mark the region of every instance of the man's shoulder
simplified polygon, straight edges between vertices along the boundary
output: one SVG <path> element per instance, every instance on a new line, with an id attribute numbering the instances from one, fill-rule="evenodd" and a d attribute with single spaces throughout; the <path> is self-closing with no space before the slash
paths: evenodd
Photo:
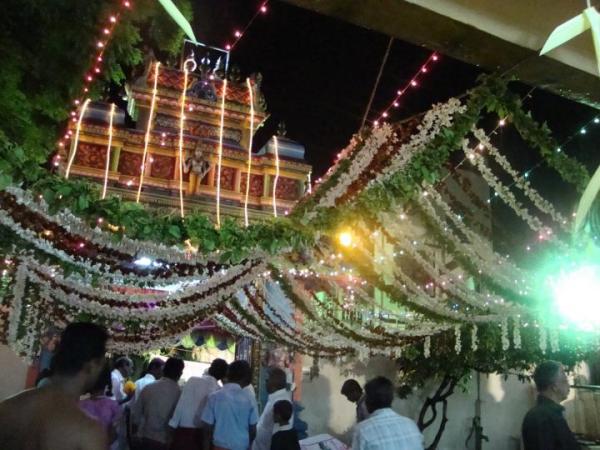
<path id="1" fill-rule="evenodd" d="M 382 424 L 393 424 L 405 428 L 418 429 L 418 428 L 414 420 L 407 417 L 403 416 L 388 408 L 378 413 L 376 412 L 366 419 L 356 425 L 357 430 L 361 429 L 362 430 L 379 426 Z"/>

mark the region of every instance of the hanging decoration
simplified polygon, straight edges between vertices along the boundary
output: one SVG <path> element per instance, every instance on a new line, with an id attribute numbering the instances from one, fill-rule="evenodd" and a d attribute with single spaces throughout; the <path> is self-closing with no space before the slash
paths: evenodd
<path id="1" fill-rule="evenodd" d="M 72 165 L 75 159 L 79 143 L 80 132 L 82 123 L 84 117 L 91 99 L 87 98 L 84 102 L 81 108 L 76 128 L 75 137 L 69 156 L 68 162 L 65 173 L 65 178 L 69 178 L 70 173 Z"/>
<path id="2" fill-rule="evenodd" d="M 101 199 L 105 199 L 106 197 L 110 165 L 111 155 L 111 151 L 113 135 L 113 123 L 116 105 L 112 102 L 111 105 L 109 115 L 109 125 L 108 132 L 109 134 L 106 153 L 106 160 L 105 169 L 104 180 Z"/>
<path id="3" fill-rule="evenodd" d="M 253 142 L 255 113 L 254 106 L 254 98 L 253 87 L 250 78 L 246 78 L 246 83 L 248 91 L 250 106 L 250 123 L 249 136 L 248 149 L 247 172 L 246 189 L 244 203 L 244 223 L 247 228 L 249 224 L 248 209 L 251 180 L 252 160 L 252 154 Z"/>
<path id="4" fill-rule="evenodd" d="M 273 214 L 276 219 L 277 215 L 277 200 L 276 195 L 277 189 L 277 185 L 279 178 L 280 173 L 279 162 L 279 147 L 278 140 L 277 136 L 273 136 L 274 147 L 275 157 L 275 176 L 273 182 L 272 190 L 272 194 Z"/>
<path id="5" fill-rule="evenodd" d="M 223 142 L 224 125 L 225 113 L 225 103 L 227 88 L 227 81 L 225 78 L 222 82 L 221 105 L 221 111 L 219 133 L 218 156 L 217 168 L 216 205 L 216 214 L 217 228 L 221 228 L 220 199 L 221 201 L 221 178 L 222 164 Z"/>
<path id="6" fill-rule="evenodd" d="M 185 215 L 184 206 L 183 171 L 184 161 L 184 139 L 183 137 L 185 129 L 185 120 L 186 98 L 188 86 L 188 77 L 190 72 L 194 72 L 198 66 L 194 58 L 190 58 L 184 62 L 183 66 L 184 72 L 184 78 L 181 96 L 181 101 L 179 127 L 179 133 L 178 148 L 179 152 L 178 157 L 178 167 L 179 191 L 180 211 L 180 215 L 183 219 Z"/>
<path id="7" fill-rule="evenodd" d="M 177 7 L 172 0 L 158 0 L 170 16 L 185 33 L 192 42 L 196 44 L 198 43 L 195 36 L 192 28 L 190 24 L 185 17 Z"/>
<path id="8" fill-rule="evenodd" d="M 588 7 L 580 14 L 555 28 L 546 41 L 539 54 L 543 55 L 562 45 L 588 30 L 591 30 L 599 77 L 600 75 L 600 14 L 595 8 L 590 5 L 590 1 L 587 0 Z"/>
<path id="9" fill-rule="evenodd" d="M 141 194 L 144 181 L 144 176 L 147 163 L 147 157 L 153 123 L 156 100 L 158 93 L 157 87 L 158 83 L 159 73 L 161 63 L 157 61 L 154 67 L 154 74 L 153 87 L 149 113 L 144 140 L 144 145 L 142 158 L 142 162 L 140 170 L 140 176 L 137 194 L 136 197 L 136 202 L 139 203 L 140 201 Z"/>

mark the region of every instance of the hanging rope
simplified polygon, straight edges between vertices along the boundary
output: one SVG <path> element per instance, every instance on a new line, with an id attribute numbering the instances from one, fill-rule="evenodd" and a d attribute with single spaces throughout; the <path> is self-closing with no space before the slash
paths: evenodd
<path id="1" fill-rule="evenodd" d="M 374 99 L 375 94 L 378 88 L 382 74 L 390 52 L 394 39 L 393 37 L 390 37 L 385 53 L 382 60 L 376 80 L 371 93 L 370 98 L 361 122 L 360 131 L 364 128 L 367 119 Z"/>

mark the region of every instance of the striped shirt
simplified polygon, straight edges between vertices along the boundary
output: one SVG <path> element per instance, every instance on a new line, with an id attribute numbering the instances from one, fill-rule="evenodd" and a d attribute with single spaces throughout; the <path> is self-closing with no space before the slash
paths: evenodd
<path id="1" fill-rule="evenodd" d="M 421 433 L 413 420 L 399 415 L 390 408 L 384 408 L 373 412 L 369 418 L 357 424 L 355 429 L 352 447 L 353 450 L 423 450 L 423 437 Z"/>

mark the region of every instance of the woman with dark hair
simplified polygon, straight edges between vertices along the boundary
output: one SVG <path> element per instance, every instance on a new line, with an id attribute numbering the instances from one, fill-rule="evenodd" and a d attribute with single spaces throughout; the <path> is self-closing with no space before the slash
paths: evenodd
<path id="1" fill-rule="evenodd" d="M 111 373 L 108 364 L 99 377 L 95 385 L 89 390 L 90 397 L 80 401 L 80 408 L 89 416 L 100 423 L 106 431 L 110 443 L 113 445 L 117 437 L 117 432 L 116 428 L 122 414 L 122 409 L 114 398 L 105 395 L 111 392 Z"/>

